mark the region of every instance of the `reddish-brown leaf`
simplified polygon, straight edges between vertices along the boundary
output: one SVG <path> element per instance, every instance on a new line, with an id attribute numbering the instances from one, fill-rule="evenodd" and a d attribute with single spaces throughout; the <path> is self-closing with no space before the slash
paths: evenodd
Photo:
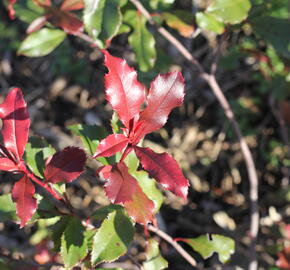
<path id="1" fill-rule="evenodd" d="M 14 162 L 7 158 L 3 157 L 1 157 L 0 160 L 0 170 L 7 171 L 13 171 L 18 169 L 16 164 Z"/>
<path id="2" fill-rule="evenodd" d="M 77 10 L 84 8 L 84 1 L 82 0 L 64 0 L 61 6 L 61 9 L 66 11 Z"/>
<path id="3" fill-rule="evenodd" d="M 132 200 L 133 195 L 137 186 L 137 182 L 135 178 L 130 175 L 128 171 L 128 168 L 123 161 L 112 166 L 109 165 L 104 167 L 101 172 L 103 176 L 107 181 L 105 185 L 105 191 L 108 197 L 112 203 L 124 203 Z"/>
<path id="4" fill-rule="evenodd" d="M 81 20 L 79 20 L 77 16 L 70 12 L 65 11 L 57 8 L 55 7 L 46 7 L 46 15 L 49 20 L 53 24 L 60 27 L 66 32 L 69 34 L 75 35 L 83 30 L 83 24 Z"/>
<path id="5" fill-rule="evenodd" d="M 105 76 L 106 97 L 108 101 L 111 105 L 114 110 L 118 113 L 119 118 L 126 127 L 129 128 L 129 123 L 132 118 L 139 114 L 141 105 L 145 99 L 145 88 L 142 84 L 138 82 L 137 78 L 137 74 L 135 70 L 127 65 L 126 61 L 122 59 L 115 57 L 111 56 L 106 50 L 103 50 L 105 57 L 105 64 L 109 71 Z"/>
<path id="6" fill-rule="evenodd" d="M 126 137 L 122 134 L 114 134 L 110 135 L 101 141 L 94 156 L 94 158 L 99 157 L 108 157 L 113 155 L 121 151 L 127 146 L 128 142 L 128 138 Z"/>
<path id="7" fill-rule="evenodd" d="M 4 144 L 5 148 L 11 152 L 15 158 L 18 163 L 22 158 L 28 138 L 30 122 L 27 106 L 23 97 L 21 90 L 18 88 L 13 88 L 8 94 L 3 102 L 0 106 L 0 117 L 3 123 L 2 130 L 3 146 Z"/>
<path id="8" fill-rule="evenodd" d="M 34 197 L 35 192 L 35 188 L 34 186 L 26 175 L 24 175 L 19 181 L 15 183 L 12 191 L 12 195 L 13 199 L 16 203 L 16 208 L 17 216 L 19 217 L 20 221 L 20 226 L 21 228 L 25 226 L 28 221 L 30 220 L 34 213 L 36 209 L 37 205 L 36 199 Z"/>
<path id="9" fill-rule="evenodd" d="M 175 159 L 167 153 L 158 154 L 153 151 L 149 148 L 143 148 L 135 146 L 134 148 L 135 152 L 141 163 L 144 169 L 148 172 L 150 176 L 158 181 L 164 188 L 185 199 L 187 198 L 188 188 L 189 184 L 187 179 L 184 176 L 180 168 Z"/>
<path id="10" fill-rule="evenodd" d="M 145 225 L 153 220 L 154 206 L 154 202 L 147 197 L 138 184 L 137 185 L 135 191 L 132 195 L 132 201 L 126 202 L 124 205 L 129 215 L 134 221 L 143 225 Z"/>
<path id="11" fill-rule="evenodd" d="M 136 132 L 139 138 L 141 138 L 147 134 L 152 132 L 160 128 L 165 124 L 172 109 L 182 104 L 184 96 L 184 80 L 182 74 L 179 72 L 170 72 L 162 75 L 159 75 L 152 81 L 148 96 L 147 97 L 147 106 L 145 110 L 140 114 L 140 119 L 141 125 Z"/>
<path id="12" fill-rule="evenodd" d="M 67 183 L 72 181 L 78 177 L 83 171 L 86 160 L 86 156 L 85 152 L 81 149 L 77 147 L 67 147 L 61 151 L 54 154 L 46 166 L 44 174 L 46 182 L 54 183 L 63 182 Z"/>
<path id="13" fill-rule="evenodd" d="M 47 17 L 46 16 L 42 16 L 40 17 L 39 17 L 32 21 L 28 27 L 26 31 L 27 34 L 29 34 L 36 31 L 40 29 L 45 25 L 47 21 Z"/>
<path id="14" fill-rule="evenodd" d="M 276 263 L 276 265 L 280 268 L 285 270 L 289 270 L 290 268 L 290 247 L 285 247 L 282 251 L 278 253 L 278 259 Z"/>

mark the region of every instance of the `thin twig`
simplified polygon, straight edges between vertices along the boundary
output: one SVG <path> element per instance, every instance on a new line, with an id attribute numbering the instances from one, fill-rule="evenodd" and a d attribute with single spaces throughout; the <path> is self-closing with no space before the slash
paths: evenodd
<path id="1" fill-rule="evenodd" d="M 157 228 L 152 225 L 148 225 L 147 227 L 149 231 L 151 231 L 158 235 L 161 238 L 167 242 L 175 248 L 178 253 L 194 267 L 196 267 L 196 263 L 197 264 L 194 258 L 187 252 L 175 241 L 174 241 L 172 237 L 167 234 L 163 231 Z"/>
<path id="2" fill-rule="evenodd" d="M 190 62 L 196 67 L 201 76 L 208 84 L 212 90 L 219 102 L 224 111 L 225 114 L 231 124 L 239 142 L 241 150 L 243 154 L 245 161 L 250 184 L 250 233 L 251 241 L 249 270 L 257 270 L 256 244 L 259 226 L 258 197 L 258 178 L 253 157 L 249 148 L 245 140 L 242 135 L 240 128 L 228 101 L 227 100 L 215 78 L 214 74 L 210 74 L 206 73 L 204 69 L 201 65 L 183 45 L 181 42 L 180 42 L 164 28 L 157 24 L 153 19 L 149 13 L 144 7 L 138 0 L 130 0 L 142 14 L 146 17 L 150 24 L 156 27 L 158 32 L 166 39 Z"/>

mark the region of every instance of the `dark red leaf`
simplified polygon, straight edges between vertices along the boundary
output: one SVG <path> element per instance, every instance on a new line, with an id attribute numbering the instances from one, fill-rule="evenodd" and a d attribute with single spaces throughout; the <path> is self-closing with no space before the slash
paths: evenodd
<path id="1" fill-rule="evenodd" d="M 30 122 L 27 106 L 23 97 L 21 90 L 18 88 L 13 88 L 8 94 L 3 102 L 0 106 L 0 117 L 3 123 L 2 130 L 3 146 L 12 153 L 18 163 L 20 161 L 24 152 L 25 148 L 28 138 Z"/>
<path id="2" fill-rule="evenodd" d="M 179 72 L 170 72 L 162 75 L 159 75 L 152 81 L 148 96 L 147 97 L 147 106 L 145 110 L 140 114 L 140 121 L 143 124 L 136 131 L 140 139 L 147 134 L 152 132 L 160 128 L 165 124 L 172 109 L 182 104 L 184 96 L 184 80 L 182 74 Z"/>
<path id="3" fill-rule="evenodd" d="M 83 30 L 83 25 L 82 21 L 77 18 L 77 16 L 70 12 L 65 11 L 59 9 L 55 7 L 46 7 L 46 15 L 51 23 L 62 28 L 64 31 L 70 34 L 75 35 Z"/>
<path id="4" fill-rule="evenodd" d="M 34 186 L 26 175 L 24 175 L 19 181 L 15 183 L 12 191 L 12 195 L 13 199 L 16 203 L 16 208 L 17 216 L 19 217 L 20 221 L 20 226 L 21 228 L 25 226 L 28 221 L 30 220 L 34 213 L 36 209 L 37 205 L 36 199 L 34 197 L 35 192 L 35 188 Z"/>
<path id="5" fill-rule="evenodd" d="M 122 162 L 116 164 L 112 166 L 109 165 L 104 167 L 101 172 L 103 176 L 107 181 L 105 185 L 105 191 L 108 197 L 112 203 L 124 203 L 132 200 L 132 196 L 137 186 L 137 182 L 135 178 L 130 175 L 128 171 L 128 167 Z"/>
<path id="6" fill-rule="evenodd" d="M 158 181 L 164 188 L 185 199 L 187 198 L 188 188 L 189 184 L 187 179 L 184 176 L 179 166 L 175 160 L 167 153 L 158 154 L 153 151 L 149 148 L 143 148 L 135 146 L 134 148 L 135 152 L 141 163 L 144 169 L 148 172 L 150 176 Z"/>
<path id="7" fill-rule="evenodd" d="M 84 8 L 84 1 L 82 0 L 64 0 L 60 8 L 63 10 L 68 11 L 74 10 L 78 10 Z"/>
<path id="8" fill-rule="evenodd" d="M 278 256 L 279 258 L 276 263 L 277 266 L 282 269 L 289 270 L 290 268 L 290 247 L 285 247 L 282 251 L 278 253 Z"/>
<path id="9" fill-rule="evenodd" d="M 128 139 L 122 134 L 113 134 L 111 135 L 110 135 L 101 141 L 94 156 L 94 158 L 99 157 L 108 157 L 113 155 L 121 151 L 126 147 L 128 143 Z"/>
<path id="10" fill-rule="evenodd" d="M 145 88 L 142 84 L 137 81 L 137 74 L 135 70 L 127 65 L 126 61 L 122 59 L 115 57 L 111 56 L 106 50 L 103 50 L 105 57 L 105 64 L 109 71 L 105 76 L 106 97 L 108 101 L 111 105 L 114 110 L 118 113 L 119 118 L 126 127 L 129 128 L 129 123 L 132 118 L 139 114 L 140 110 L 140 105 L 144 102 L 145 98 Z"/>
<path id="11" fill-rule="evenodd" d="M 7 158 L 1 157 L 0 160 L 0 170 L 7 171 L 13 171 L 18 169 L 17 165 L 14 162 Z"/>
<path id="12" fill-rule="evenodd" d="M 39 17 L 32 21 L 28 27 L 26 31 L 27 33 L 28 34 L 29 34 L 36 31 L 40 29 L 46 24 L 47 20 L 46 16 L 42 16 L 40 17 Z"/>
<path id="13" fill-rule="evenodd" d="M 145 225 L 153 220 L 154 206 L 154 204 L 152 200 L 150 200 L 142 190 L 138 184 L 137 185 L 135 191 L 132 195 L 132 201 L 126 202 L 124 205 L 129 215 L 134 221 L 139 223 L 143 225 Z"/>
<path id="14" fill-rule="evenodd" d="M 54 183 L 63 182 L 67 183 L 72 181 L 78 177 L 83 171 L 86 160 L 86 155 L 84 151 L 77 147 L 67 147 L 61 151 L 54 154 L 49 162 L 46 166 L 44 174 L 46 182 Z"/>

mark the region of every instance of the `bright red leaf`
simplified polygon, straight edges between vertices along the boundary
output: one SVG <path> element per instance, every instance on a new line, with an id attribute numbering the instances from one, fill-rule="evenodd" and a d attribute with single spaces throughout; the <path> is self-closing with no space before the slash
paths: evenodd
<path id="1" fill-rule="evenodd" d="M 106 97 L 108 101 L 111 105 L 114 110 L 118 113 L 119 118 L 125 126 L 125 127 L 129 128 L 129 123 L 132 118 L 139 114 L 141 105 L 145 99 L 145 87 L 137 81 L 137 74 L 135 70 L 127 65 L 126 61 L 116 57 L 111 56 L 107 51 L 103 50 L 105 57 L 105 64 L 109 71 L 105 76 Z"/>
<path id="2" fill-rule="evenodd" d="M 67 183 L 72 181 L 78 177 L 83 171 L 86 160 L 86 155 L 84 151 L 77 147 L 67 147 L 61 151 L 54 154 L 46 166 L 44 174 L 46 182 L 54 183 L 63 182 Z"/>
<path id="3" fill-rule="evenodd" d="M 10 19 L 14 19 L 15 17 L 15 11 L 13 5 L 14 7 L 14 4 L 18 1 L 14 0 L 8 0 L 8 7 L 9 15 Z"/>
<path id="4" fill-rule="evenodd" d="M 3 102 L 0 106 L 0 117 L 2 120 L 3 125 L 2 128 L 2 132 L 3 144 L 6 149 L 12 153 L 14 157 L 16 162 L 20 161 L 24 152 L 26 144 L 28 139 L 30 122 L 29 116 L 26 103 L 23 97 L 21 90 L 18 88 L 13 88 L 8 94 Z"/>
<path id="5" fill-rule="evenodd" d="M 30 220 L 34 213 L 36 209 L 37 205 L 36 199 L 34 197 L 35 192 L 35 188 L 34 186 L 26 175 L 24 175 L 19 181 L 15 183 L 12 191 L 12 195 L 13 199 L 16 203 L 16 208 L 17 216 L 19 217 L 20 221 L 20 226 L 21 228 L 25 226 L 28 221 Z"/>
<path id="6" fill-rule="evenodd" d="M 74 10 L 78 10 L 84 8 L 84 1 L 82 0 L 64 0 L 61 6 L 61 9 L 64 10 L 69 11 Z"/>
<path id="7" fill-rule="evenodd" d="M 104 177 L 107 181 L 105 185 L 105 191 L 108 197 L 112 203 L 124 203 L 130 201 L 132 201 L 132 197 L 138 184 L 135 178 L 131 176 L 128 172 L 128 167 L 122 162 L 116 164 L 112 166 L 108 165 L 102 170 Z"/>
<path id="8" fill-rule="evenodd" d="M 17 170 L 17 166 L 13 161 L 9 159 L 4 157 L 0 157 L 0 170 L 7 171 L 12 171 Z"/>
<path id="9" fill-rule="evenodd" d="M 179 166 L 175 160 L 167 153 L 158 154 L 153 151 L 149 148 L 144 148 L 135 146 L 134 149 L 137 156 L 141 163 L 143 168 L 148 172 L 150 176 L 158 181 L 164 188 L 185 199 L 187 198 L 188 188 L 189 184 L 187 179 L 184 176 Z"/>
<path id="10" fill-rule="evenodd" d="M 94 158 L 99 157 L 108 157 L 113 155 L 121 151 L 127 146 L 128 142 L 128 138 L 122 134 L 113 134 L 111 135 L 110 135 L 101 141 L 94 156 Z"/>
<path id="11" fill-rule="evenodd" d="M 124 205 L 129 215 L 134 221 L 139 223 L 143 225 L 147 224 L 153 220 L 154 210 L 154 202 L 148 198 L 144 192 L 142 190 L 139 185 L 137 185 L 135 191 L 132 195 L 132 201 L 126 202 Z"/>
<path id="12" fill-rule="evenodd" d="M 138 137 L 142 138 L 147 134 L 159 129 L 165 124 L 172 109 L 182 104 L 184 96 L 184 80 L 180 72 L 171 72 L 165 74 L 159 75 L 152 81 L 148 96 L 147 97 L 147 106 L 145 110 L 141 113 L 139 122 L 143 122 L 141 126 L 136 133 L 138 133 Z"/>

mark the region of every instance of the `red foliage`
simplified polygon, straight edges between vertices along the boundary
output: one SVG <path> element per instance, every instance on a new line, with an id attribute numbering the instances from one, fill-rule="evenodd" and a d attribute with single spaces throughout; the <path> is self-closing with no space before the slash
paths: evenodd
<path id="1" fill-rule="evenodd" d="M 276 263 L 276 265 L 280 268 L 284 270 L 290 270 L 290 247 L 286 247 L 280 252 L 279 252 L 278 256 L 279 258 Z"/>

